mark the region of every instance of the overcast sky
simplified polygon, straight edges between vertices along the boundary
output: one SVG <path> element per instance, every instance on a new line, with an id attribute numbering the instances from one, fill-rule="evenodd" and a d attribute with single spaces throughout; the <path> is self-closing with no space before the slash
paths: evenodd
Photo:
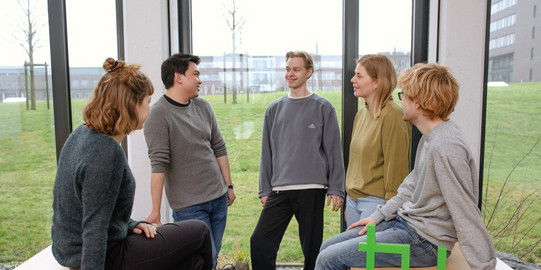
<path id="1" fill-rule="evenodd" d="M 237 0 L 240 15 L 245 18 L 246 22 L 244 27 L 242 45 L 237 52 L 253 54 L 269 54 L 282 55 L 289 50 L 306 50 L 314 53 L 317 42 L 320 54 L 335 54 L 340 55 L 342 51 L 342 0 L 276 0 L 270 1 L 248 0 Z M 360 0 L 360 16 L 359 25 L 361 42 L 359 48 L 361 54 L 391 51 L 395 48 L 399 51 L 410 51 L 411 21 L 411 1 L 405 0 Z M 193 1 L 193 23 L 194 49 L 198 54 L 217 53 L 221 49 L 225 51 L 231 51 L 231 34 L 225 23 L 224 14 L 227 8 L 222 3 L 231 1 L 215 0 Z M 209 10 L 209 6 L 216 7 Z"/>
<path id="2" fill-rule="evenodd" d="M 242 42 L 236 52 L 257 55 L 282 55 L 289 50 L 304 50 L 315 53 L 317 43 L 319 54 L 342 54 L 342 0 L 275 0 L 271 1 L 253 0 L 237 0 L 240 15 L 246 22 L 243 29 Z M 115 9 L 113 0 L 66 0 L 67 7 L 69 60 L 71 66 L 101 66 L 105 58 L 110 56 L 116 57 Z M 360 54 L 390 51 L 410 51 L 411 1 L 403 0 L 360 0 Z M 231 35 L 224 18 L 229 0 L 193 0 L 193 23 L 194 53 L 201 55 L 220 55 L 226 52 L 231 52 Z M 21 66 L 27 58 L 26 53 L 13 36 L 14 32 L 19 39 L 25 38 L 17 25 L 24 25 L 25 16 L 15 0 L 0 0 L 0 66 Z M 50 62 L 47 8 L 47 0 L 31 0 L 35 17 L 38 22 L 38 36 L 42 46 L 35 51 L 35 63 Z"/>

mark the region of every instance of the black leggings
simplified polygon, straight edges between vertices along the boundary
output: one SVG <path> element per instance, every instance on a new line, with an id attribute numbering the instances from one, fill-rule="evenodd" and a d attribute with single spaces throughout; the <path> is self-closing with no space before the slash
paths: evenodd
<path id="1" fill-rule="evenodd" d="M 125 240 L 119 242 L 107 252 L 106 264 L 105 269 L 139 270 L 148 269 L 157 270 L 164 269 L 201 269 L 203 270 L 212 269 L 213 265 L 210 234 L 207 226 L 204 222 L 197 220 L 189 220 L 173 223 L 169 223 L 162 226 L 158 227 L 155 238 L 148 238 L 143 234 L 129 234 Z"/>

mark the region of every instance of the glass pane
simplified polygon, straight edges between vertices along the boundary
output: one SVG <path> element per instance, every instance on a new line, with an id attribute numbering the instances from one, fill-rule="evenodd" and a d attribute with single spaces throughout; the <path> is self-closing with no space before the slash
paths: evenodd
<path id="1" fill-rule="evenodd" d="M 210 0 L 206 1 L 193 1 L 193 40 L 194 54 L 201 56 L 202 60 L 200 67 L 203 84 L 199 95 L 211 102 L 217 116 L 220 128 L 226 140 L 233 178 L 236 184 L 237 200 L 234 206 L 229 209 L 228 225 L 224 236 L 222 255 L 231 256 L 237 252 L 249 256 L 249 238 L 258 220 L 261 208 L 258 196 L 258 176 L 260 157 L 262 127 L 265 110 L 271 102 L 287 94 L 289 90 L 285 81 L 285 55 L 287 51 L 302 50 L 311 53 L 314 59 L 315 71 L 308 83 L 308 88 L 331 101 L 341 120 L 342 32 L 342 0 L 266 1 L 236 1 L 237 10 L 235 17 L 241 31 L 235 33 L 235 40 L 226 20 L 231 19 L 232 1 Z M 281 244 L 277 262 L 303 262 L 303 257 L 299 242 L 297 223 L 293 218 Z M 340 232 L 340 213 L 332 212 L 326 207 L 324 240 Z"/>
<path id="2" fill-rule="evenodd" d="M 412 0 L 383 0 L 379 1 L 361 0 L 359 2 L 359 59 L 362 55 L 369 54 L 383 54 L 387 56 L 394 65 L 398 76 L 405 68 L 410 67 L 411 50 Z M 394 100 L 400 103 L 396 95 L 398 91 L 394 91 L 393 96 Z M 360 107 L 363 103 L 359 102 Z"/>
<path id="3" fill-rule="evenodd" d="M 51 79 L 47 1 L 42 0 L 20 1 L 21 5 L 16 1 L 0 1 L 0 27 L 2 34 L 0 40 L 0 100 L 0 233 L 0 262 L 21 262 L 32 256 L 50 244 L 50 231 L 52 211 L 52 190 L 56 169 L 56 154 Z M 24 31 L 32 32 L 33 50 L 32 57 L 27 53 L 28 48 L 27 36 Z M 27 13 L 30 17 L 32 31 L 28 31 L 29 26 Z"/>
<path id="4" fill-rule="evenodd" d="M 93 91 L 99 79 L 104 73 L 102 65 L 107 57 L 117 58 L 116 6 L 114 0 L 96 0 L 91 2 L 83 0 L 68 0 L 66 3 L 66 13 L 67 21 L 70 74 L 70 83 L 72 103 L 72 117 L 73 129 L 83 123 L 82 114 L 82 108 L 86 102 L 87 98 Z"/>
<path id="5" fill-rule="evenodd" d="M 488 73 L 484 169 L 484 182 L 485 188 L 483 212 L 485 222 L 499 251 L 506 252 L 526 261 L 541 262 L 541 247 L 535 245 L 541 237 L 541 230 L 527 228 L 539 228 L 538 212 L 541 201 L 539 197 L 541 168 L 539 161 L 541 157 L 541 146 L 537 144 L 541 136 L 541 120 L 539 116 L 541 112 L 541 97 L 539 93 L 541 86 L 541 45 L 539 31 L 541 24 L 539 9 L 540 3 L 536 1 L 502 0 L 491 3 Z M 509 223 L 514 225 L 507 228 L 501 225 Z M 514 232 L 520 232 L 517 236 Z"/>

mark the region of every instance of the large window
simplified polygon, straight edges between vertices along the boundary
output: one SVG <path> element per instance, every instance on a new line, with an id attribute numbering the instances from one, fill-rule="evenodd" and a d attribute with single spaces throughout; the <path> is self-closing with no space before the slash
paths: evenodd
<path id="1" fill-rule="evenodd" d="M 111 0 L 96 0 L 91 2 L 78 0 L 66 1 L 67 30 L 70 73 L 70 82 L 73 129 L 83 123 L 81 111 L 88 98 L 92 93 L 99 79 L 104 73 L 102 65 L 107 57 L 118 58 L 117 53 L 116 13 L 115 1 Z"/>
<path id="2" fill-rule="evenodd" d="M 237 252 L 249 253 L 249 238 L 256 225 L 261 209 L 258 197 L 258 176 L 260 156 L 262 125 L 265 110 L 271 102 L 287 94 L 289 90 L 285 81 L 285 55 L 287 51 L 302 50 L 311 53 L 314 59 L 315 71 L 308 83 L 308 89 L 332 101 L 341 120 L 342 60 L 342 0 L 266 1 L 235 1 L 235 8 L 232 1 L 209 0 L 207 1 L 192 1 L 193 9 L 193 53 L 203 57 L 200 67 L 203 83 L 200 94 L 211 103 L 217 116 L 220 128 L 225 137 L 238 198 L 234 206 L 230 208 L 223 249 L 225 257 Z M 277 261 L 282 262 L 302 262 L 303 258 L 298 238 L 298 231 L 295 219 L 293 219 L 282 242 Z M 340 216 L 338 212 L 332 212 L 327 208 L 325 216 L 325 239 L 340 232 Z M 234 11 L 236 27 L 232 28 Z"/>
<path id="3" fill-rule="evenodd" d="M 56 169 L 55 138 L 49 50 L 49 32 L 46 0 L 32 1 L 3 1 L 0 5 L 0 27 L 2 35 L 0 39 L 0 99 L 0 233 L 0 263 L 22 261 L 41 250 L 50 243 L 50 232 L 52 209 L 52 188 Z M 29 50 L 27 33 L 32 33 L 31 38 L 33 46 Z"/>
<path id="4" fill-rule="evenodd" d="M 359 3 L 359 56 L 367 54 L 384 54 L 389 58 L 395 67 L 398 76 L 405 69 L 411 66 L 411 50 L 412 0 L 386 0 L 380 1 L 360 0 Z M 395 101 L 399 102 L 395 95 Z"/>
<path id="5" fill-rule="evenodd" d="M 0 41 L 0 106 L 0 187 L 0 236 L 0 263 L 24 261 L 51 244 L 50 233 L 52 210 L 52 191 L 56 171 L 55 119 L 53 111 L 59 106 L 68 106 L 62 102 L 54 103 L 53 96 L 51 66 L 49 31 L 48 4 L 55 1 L 42 0 L 20 1 L 11 0 L 0 3 L 0 27 L 3 37 Z M 70 85 L 74 128 L 82 123 L 81 109 L 103 73 L 102 64 L 107 56 L 117 58 L 115 1 L 111 0 L 86 1 L 72 0 L 66 2 L 66 7 L 69 43 Z M 28 46 L 28 37 L 27 33 L 32 33 L 32 51 Z M 29 19 L 33 29 L 28 28 Z M 28 56 L 31 50 L 33 57 Z M 56 123 L 61 126 L 67 123 Z"/>
<path id="6" fill-rule="evenodd" d="M 533 54 L 541 49 L 541 42 L 536 39 L 535 30 L 540 29 L 541 21 L 536 16 L 536 2 L 530 1 L 502 0 L 504 1 L 493 1 L 491 9 L 488 69 L 488 81 L 485 134 L 483 214 L 485 222 L 499 251 L 510 253 L 519 258 L 536 262 L 541 261 L 541 249 L 538 244 L 541 237 L 538 209 L 541 204 L 539 193 L 541 186 L 539 179 L 541 168 L 539 161 L 541 157 L 541 146 L 537 144 L 541 136 L 541 121 L 539 117 L 541 113 L 539 89 L 541 88 L 541 58 Z"/>
<path id="7" fill-rule="evenodd" d="M 311 53 L 315 61 L 315 71 L 308 84 L 309 89 L 330 100 L 335 107 L 340 120 L 342 112 L 343 65 L 342 60 L 342 0 L 324 1 L 238 1 L 233 8 L 233 1 L 193 1 L 193 53 L 202 56 L 201 72 L 204 79 L 200 94 L 212 103 L 227 144 L 234 179 L 243 193 L 236 206 L 231 208 L 224 243 L 224 252 L 249 252 L 249 237 L 258 219 L 261 209 L 257 195 L 259 161 L 263 115 L 268 104 L 290 91 L 284 79 L 285 53 L 291 50 L 304 50 Z M 359 56 L 369 53 L 381 53 L 387 55 L 395 65 L 398 73 L 410 65 L 411 27 L 412 1 L 360 1 Z M 296 220 L 293 219 L 282 242 L 277 261 L 288 262 L 303 261 L 302 252 L 299 244 Z M 326 209 L 324 240 L 339 232 L 340 216 Z M 235 21 L 233 25 L 233 9 Z"/>

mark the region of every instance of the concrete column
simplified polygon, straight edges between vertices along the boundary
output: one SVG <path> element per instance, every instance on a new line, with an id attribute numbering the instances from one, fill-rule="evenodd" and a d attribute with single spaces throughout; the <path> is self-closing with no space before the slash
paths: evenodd
<path id="1" fill-rule="evenodd" d="M 439 33 L 430 33 L 438 36 L 438 51 L 437 55 L 439 64 L 449 66 L 460 84 L 459 100 L 451 116 L 451 120 L 455 121 L 465 133 L 470 144 L 478 166 L 482 166 L 479 162 L 481 151 L 482 108 L 483 94 L 486 18 L 487 0 L 441 0 L 439 6 Z M 432 24 L 438 20 L 431 20 Z M 433 62 L 434 58 L 429 60 Z"/>
<path id="2" fill-rule="evenodd" d="M 166 92 L 161 81 L 160 71 L 161 63 L 169 56 L 168 9 L 166 0 L 155 0 L 151 1 L 143 0 L 126 0 L 123 2 L 124 8 L 124 34 L 125 54 L 126 62 L 132 64 L 138 64 L 142 65 L 141 70 L 150 78 L 153 83 L 155 90 L 152 100 L 153 103 Z M 136 180 L 136 192 L 132 218 L 136 220 L 142 220 L 150 213 L 151 207 L 150 184 L 151 167 L 147 152 L 147 148 L 142 131 L 136 131 L 128 136 L 128 159 L 134 176 Z M 166 222 L 170 221 L 171 215 L 170 209 L 164 193 L 162 203 L 162 222 Z"/>

